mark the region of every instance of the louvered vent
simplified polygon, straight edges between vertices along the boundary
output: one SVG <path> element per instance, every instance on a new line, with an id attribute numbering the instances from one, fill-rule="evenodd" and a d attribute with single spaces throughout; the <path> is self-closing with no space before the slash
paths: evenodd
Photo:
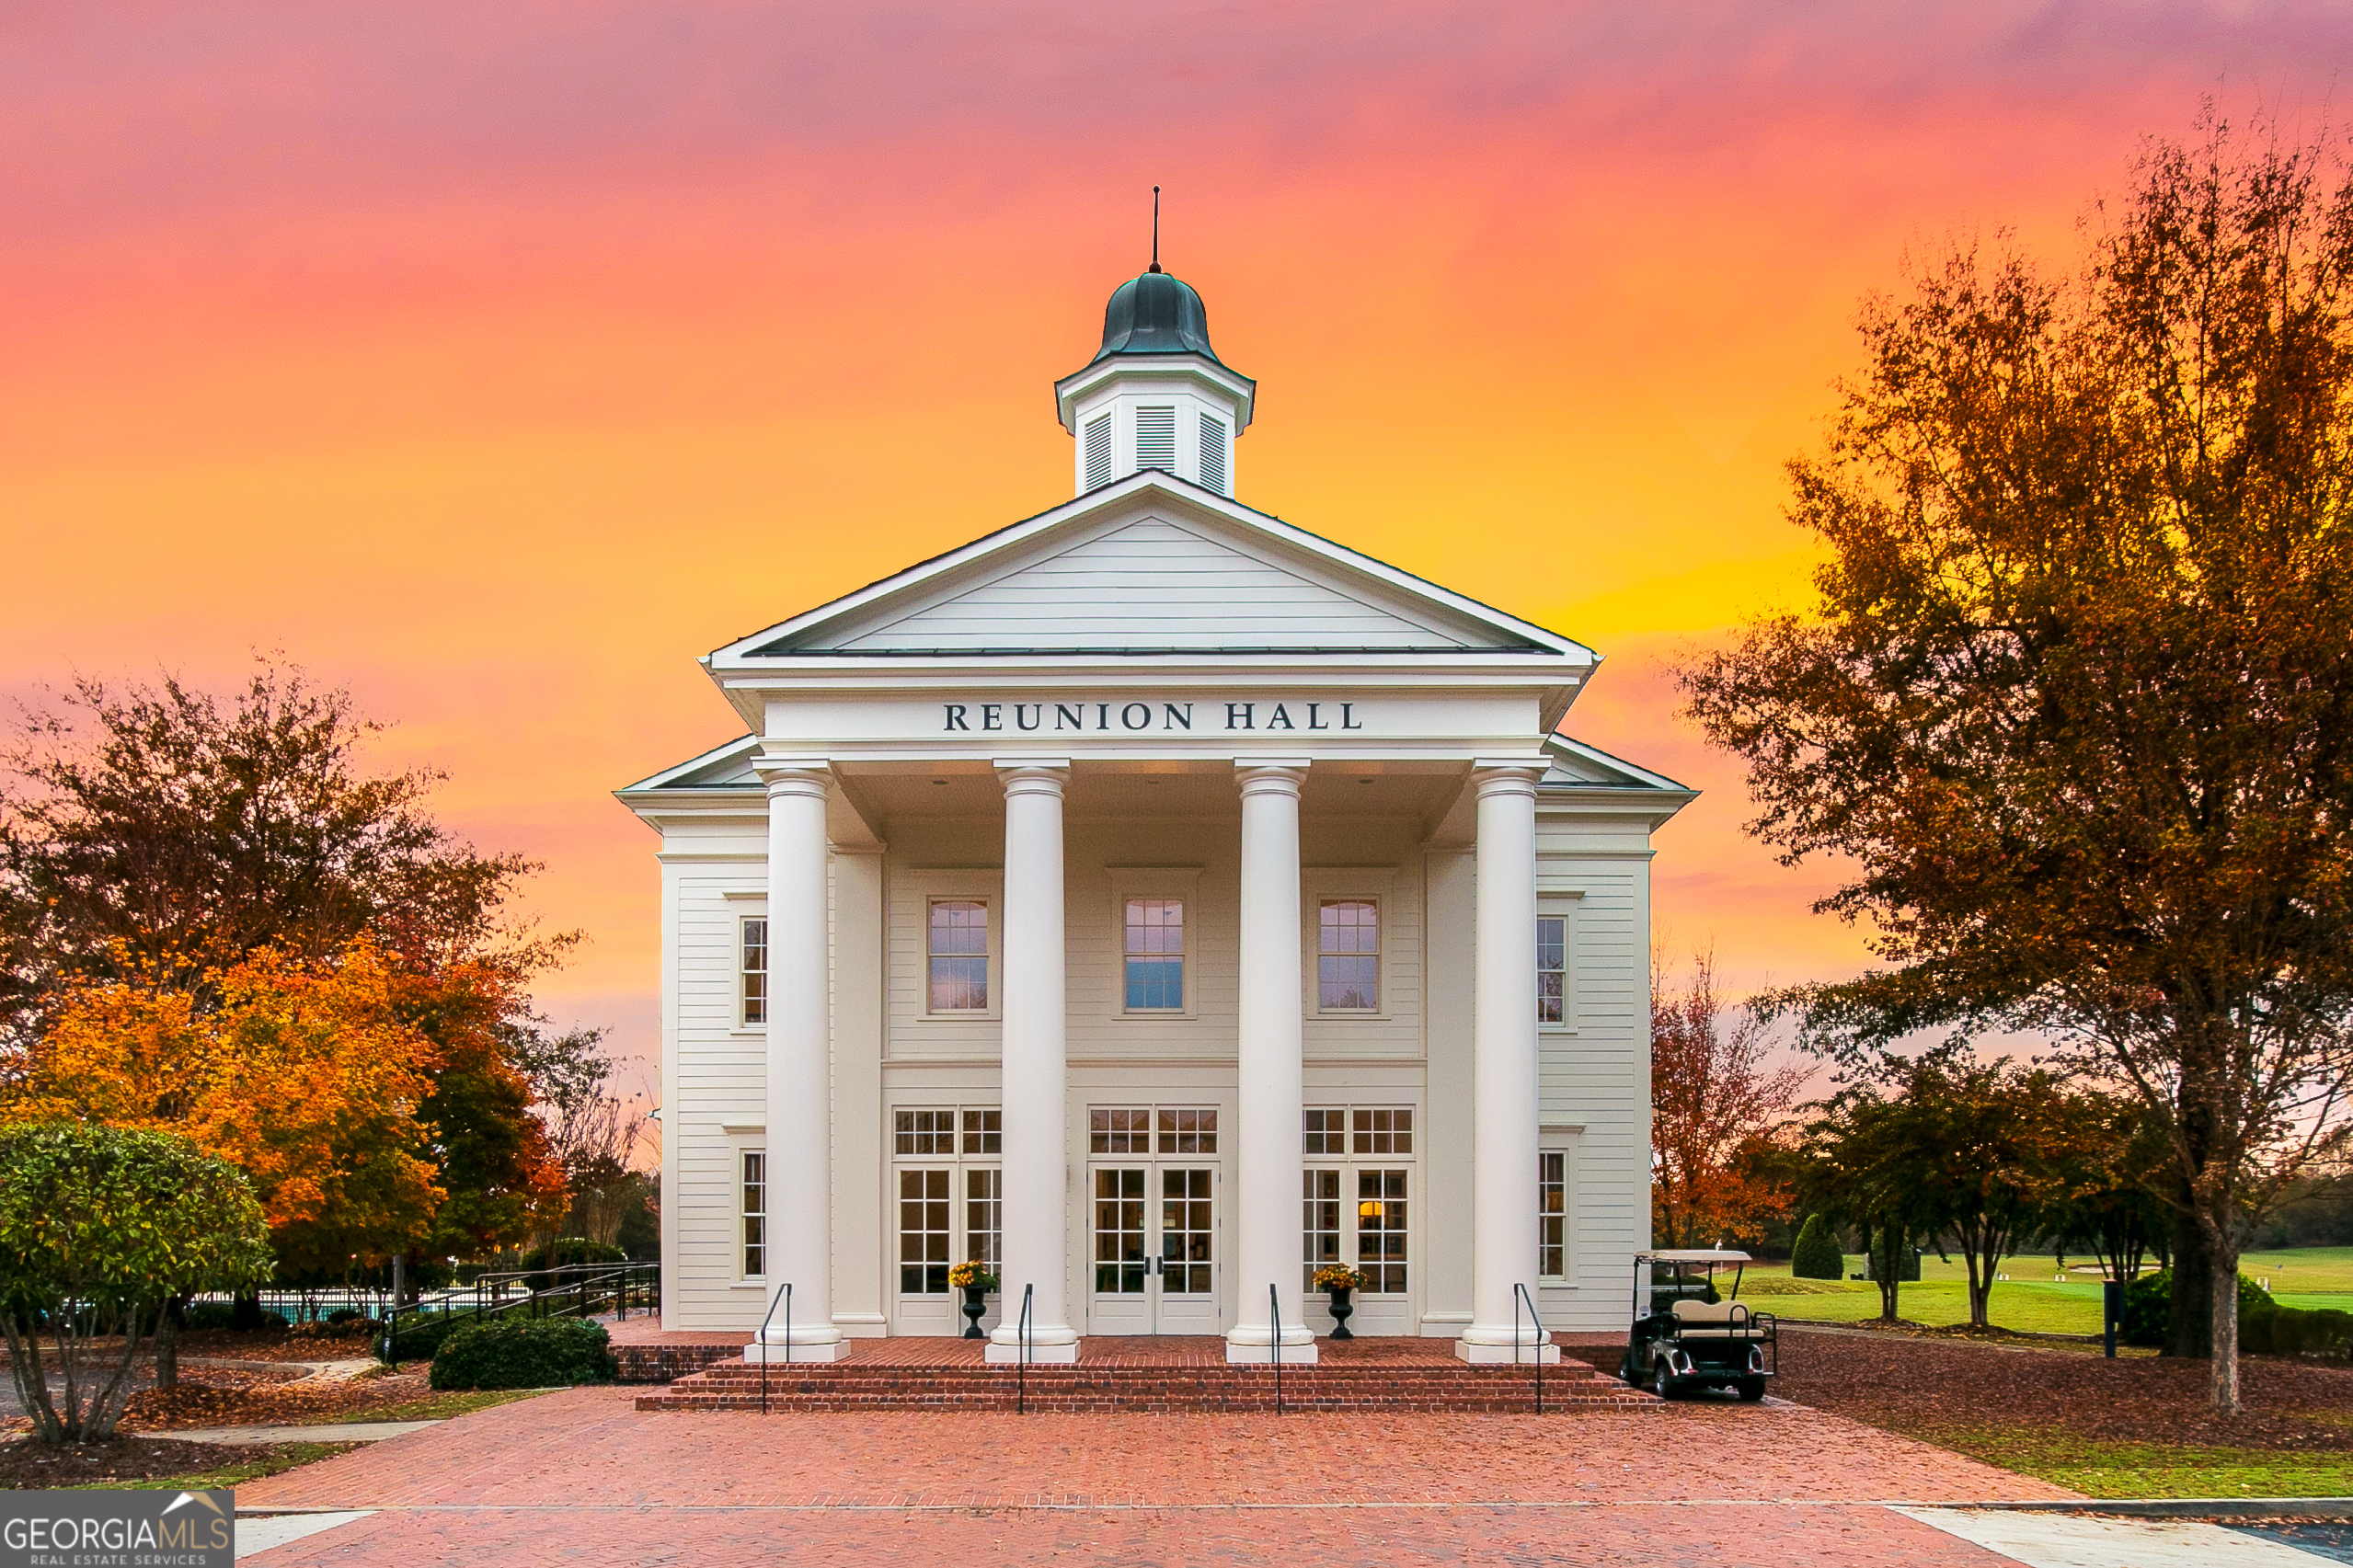
<path id="1" fill-rule="evenodd" d="M 1141 406 L 1136 409 L 1136 465 L 1138 469 L 1156 469 L 1173 473 L 1176 460 L 1175 406 Z"/>
<path id="2" fill-rule="evenodd" d="M 1229 494 L 1227 429 L 1223 422 L 1204 413 L 1199 417 L 1200 481 L 1203 486 L 1221 494 Z"/>
<path id="3" fill-rule="evenodd" d="M 1086 422 L 1085 426 L 1085 487 L 1090 490 L 1110 482 L 1114 476 L 1113 433 L 1113 417 L 1107 413 Z"/>

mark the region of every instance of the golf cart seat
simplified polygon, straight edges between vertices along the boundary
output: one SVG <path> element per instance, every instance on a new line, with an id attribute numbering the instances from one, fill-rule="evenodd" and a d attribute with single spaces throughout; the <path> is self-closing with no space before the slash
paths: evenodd
<path id="1" fill-rule="evenodd" d="M 1676 1334 L 1679 1339 L 1726 1339 L 1752 1336 L 1757 1330 L 1747 1304 L 1730 1300 L 1713 1303 L 1687 1298 L 1673 1301 L 1671 1310 L 1676 1322 Z"/>

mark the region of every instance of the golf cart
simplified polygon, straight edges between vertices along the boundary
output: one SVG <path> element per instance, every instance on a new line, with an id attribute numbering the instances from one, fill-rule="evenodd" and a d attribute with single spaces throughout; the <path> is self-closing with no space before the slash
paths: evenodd
<path id="1" fill-rule="evenodd" d="M 1649 1389 L 1664 1400 L 1709 1387 L 1731 1390 L 1746 1402 L 1762 1400 L 1768 1378 L 1777 1374 L 1777 1331 L 1772 1313 L 1755 1313 L 1737 1297 L 1748 1254 L 1737 1251 L 1704 1249 L 1642 1252 L 1635 1254 L 1633 1312 L 1628 1348 L 1619 1374 L 1627 1383 Z M 1718 1269 L 1731 1268 L 1729 1294 L 1720 1294 L 1716 1285 Z"/>

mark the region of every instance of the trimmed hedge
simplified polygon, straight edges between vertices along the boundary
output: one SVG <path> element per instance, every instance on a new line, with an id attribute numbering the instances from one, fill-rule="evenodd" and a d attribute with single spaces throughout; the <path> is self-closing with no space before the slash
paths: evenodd
<path id="1" fill-rule="evenodd" d="M 609 1333 L 602 1324 L 576 1319 L 497 1319 L 465 1323 L 442 1341 L 433 1358 L 429 1382 L 434 1390 L 534 1389 L 586 1383 L 615 1382 L 619 1365 L 610 1350 Z"/>
<path id="2" fill-rule="evenodd" d="M 2353 1357 L 2353 1312 L 2334 1309 L 2307 1310 L 2272 1304 L 2243 1316 L 2240 1326 L 2241 1350 L 2245 1353 L 2344 1360 Z"/>
<path id="3" fill-rule="evenodd" d="M 2162 1348 L 2165 1343 L 2170 1304 L 2171 1270 L 2162 1270 L 2142 1276 L 2126 1287 L 2119 1313 L 2118 1334 L 2123 1344 L 2142 1348 Z M 2241 1350 L 2250 1350 L 2248 1325 L 2257 1316 L 2293 1309 L 2278 1309 L 2267 1293 L 2244 1275 L 2238 1276 Z"/>
<path id="4" fill-rule="evenodd" d="M 1819 1213 L 1807 1218 L 1796 1237 L 1793 1251 L 1791 1271 L 1794 1277 L 1836 1280 L 1843 1277 L 1844 1257 L 1840 1241 Z"/>

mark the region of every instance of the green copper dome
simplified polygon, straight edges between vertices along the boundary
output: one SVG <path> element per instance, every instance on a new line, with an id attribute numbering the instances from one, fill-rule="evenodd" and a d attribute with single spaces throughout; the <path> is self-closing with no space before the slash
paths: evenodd
<path id="1" fill-rule="evenodd" d="M 1095 361 L 1117 354 L 1198 354 L 1222 365 L 1209 341 L 1205 306 L 1196 290 L 1157 268 L 1119 285 L 1107 305 L 1103 341 Z"/>

